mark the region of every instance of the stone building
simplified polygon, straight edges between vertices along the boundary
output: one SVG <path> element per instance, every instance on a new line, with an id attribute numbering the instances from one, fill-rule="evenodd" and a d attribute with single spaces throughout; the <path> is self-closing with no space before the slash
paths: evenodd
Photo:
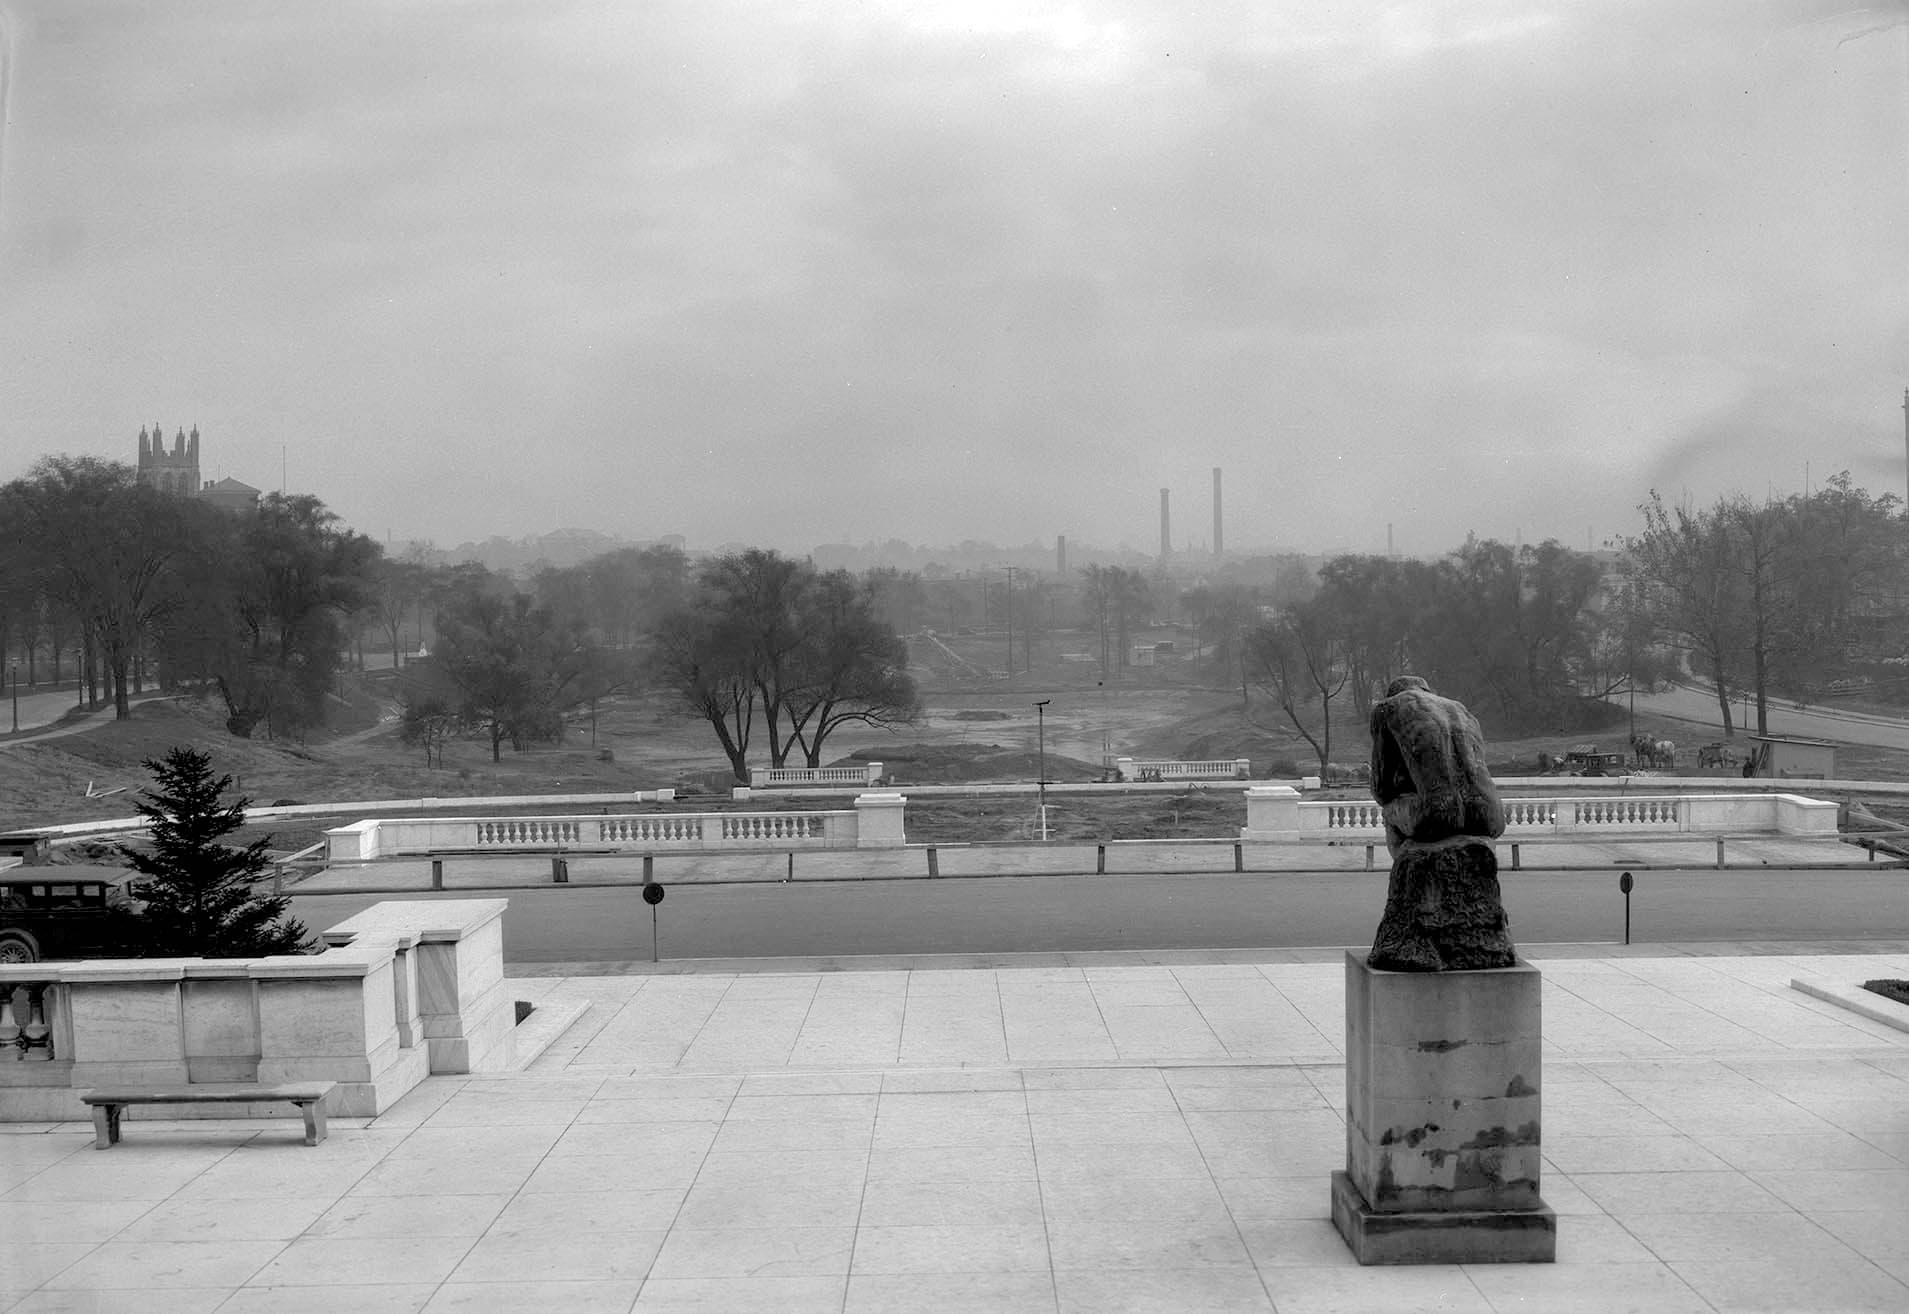
<path id="1" fill-rule="evenodd" d="M 149 431 L 142 427 L 138 438 L 137 483 L 164 492 L 201 498 L 225 510 L 243 511 L 256 508 L 260 494 L 258 489 L 230 477 L 208 482 L 202 480 L 200 470 L 200 436 L 195 424 L 189 434 L 183 430 L 177 431 L 171 451 L 167 451 L 162 427 L 155 423 Z"/>

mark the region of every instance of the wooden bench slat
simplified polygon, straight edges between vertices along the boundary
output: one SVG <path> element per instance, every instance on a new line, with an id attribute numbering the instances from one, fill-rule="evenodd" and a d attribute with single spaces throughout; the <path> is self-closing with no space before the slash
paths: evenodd
<path id="1" fill-rule="evenodd" d="M 82 1092 L 80 1098 L 86 1104 L 114 1103 L 118 1104 L 277 1101 L 321 1098 L 335 1087 L 335 1081 L 268 1085 L 199 1084 L 173 1087 L 102 1087 Z"/>

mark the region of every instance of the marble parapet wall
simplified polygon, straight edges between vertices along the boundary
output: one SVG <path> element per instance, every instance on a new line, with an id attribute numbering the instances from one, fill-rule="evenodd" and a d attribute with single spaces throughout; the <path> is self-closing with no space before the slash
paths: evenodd
<path id="1" fill-rule="evenodd" d="M 249 959 L 151 959 L 93 960 L 0 967 L 0 1028 L 27 1029 L 45 1043 L 0 1046 L 0 1122 L 85 1118 L 77 1093 L 94 1086 L 328 1080 L 339 1083 L 330 1112 L 342 1116 L 375 1116 L 433 1072 L 456 1073 L 508 1069 L 514 1062 L 514 1004 L 505 995 L 502 950 L 503 899 L 380 903 L 325 933 L 325 952 Z M 146 1116 L 195 1116 L 197 1109 L 152 1106 Z M 220 1106 L 215 1116 L 232 1116 L 233 1106 Z"/>

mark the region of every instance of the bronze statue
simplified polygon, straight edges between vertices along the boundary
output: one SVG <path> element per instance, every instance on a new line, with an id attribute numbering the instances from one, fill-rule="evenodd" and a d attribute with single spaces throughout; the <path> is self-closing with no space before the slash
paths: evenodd
<path id="1" fill-rule="evenodd" d="M 1393 858 L 1386 906 L 1368 961 L 1373 968 L 1404 971 L 1443 971 L 1509 967 L 1517 962 L 1500 896 L 1494 839 L 1505 831 L 1504 808 L 1484 762 L 1484 737 L 1477 721 L 1460 702 L 1435 695 L 1421 677 L 1405 676 L 1394 680 L 1370 714 L 1372 790 L 1384 816 L 1388 848 Z"/>

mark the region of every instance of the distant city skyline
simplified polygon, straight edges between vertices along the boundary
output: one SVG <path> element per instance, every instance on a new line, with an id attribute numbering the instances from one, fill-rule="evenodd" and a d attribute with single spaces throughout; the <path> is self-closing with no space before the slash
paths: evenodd
<path id="1" fill-rule="evenodd" d="M 142 424 L 199 428 L 210 476 L 316 491 L 354 528 L 454 544 L 565 527 L 799 549 L 828 541 L 1158 543 L 1157 491 L 1171 489 L 1182 542 L 1202 540 L 1211 469 L 1225 470 L 1227 546 L 1382 552 L 1428 555 L 1478 536 L 1597 544 L 1636 530 L 1644 499 L 1795 492 L 1842 469 L 1873 491 L 1902 494 L 1909 336 L 1900 289 L 1909 248 L 1909 91 L 1901 13 L 1817 1 L 1407 0 L 1385 6 L 947 1 L 766 7 L 712 0 L 462 7 L 363 3 L 301 8 L 212 0 L 182 8 L 0 0 L 0 355 L 1 479 L 47 452 L 123 459 Z"/>

